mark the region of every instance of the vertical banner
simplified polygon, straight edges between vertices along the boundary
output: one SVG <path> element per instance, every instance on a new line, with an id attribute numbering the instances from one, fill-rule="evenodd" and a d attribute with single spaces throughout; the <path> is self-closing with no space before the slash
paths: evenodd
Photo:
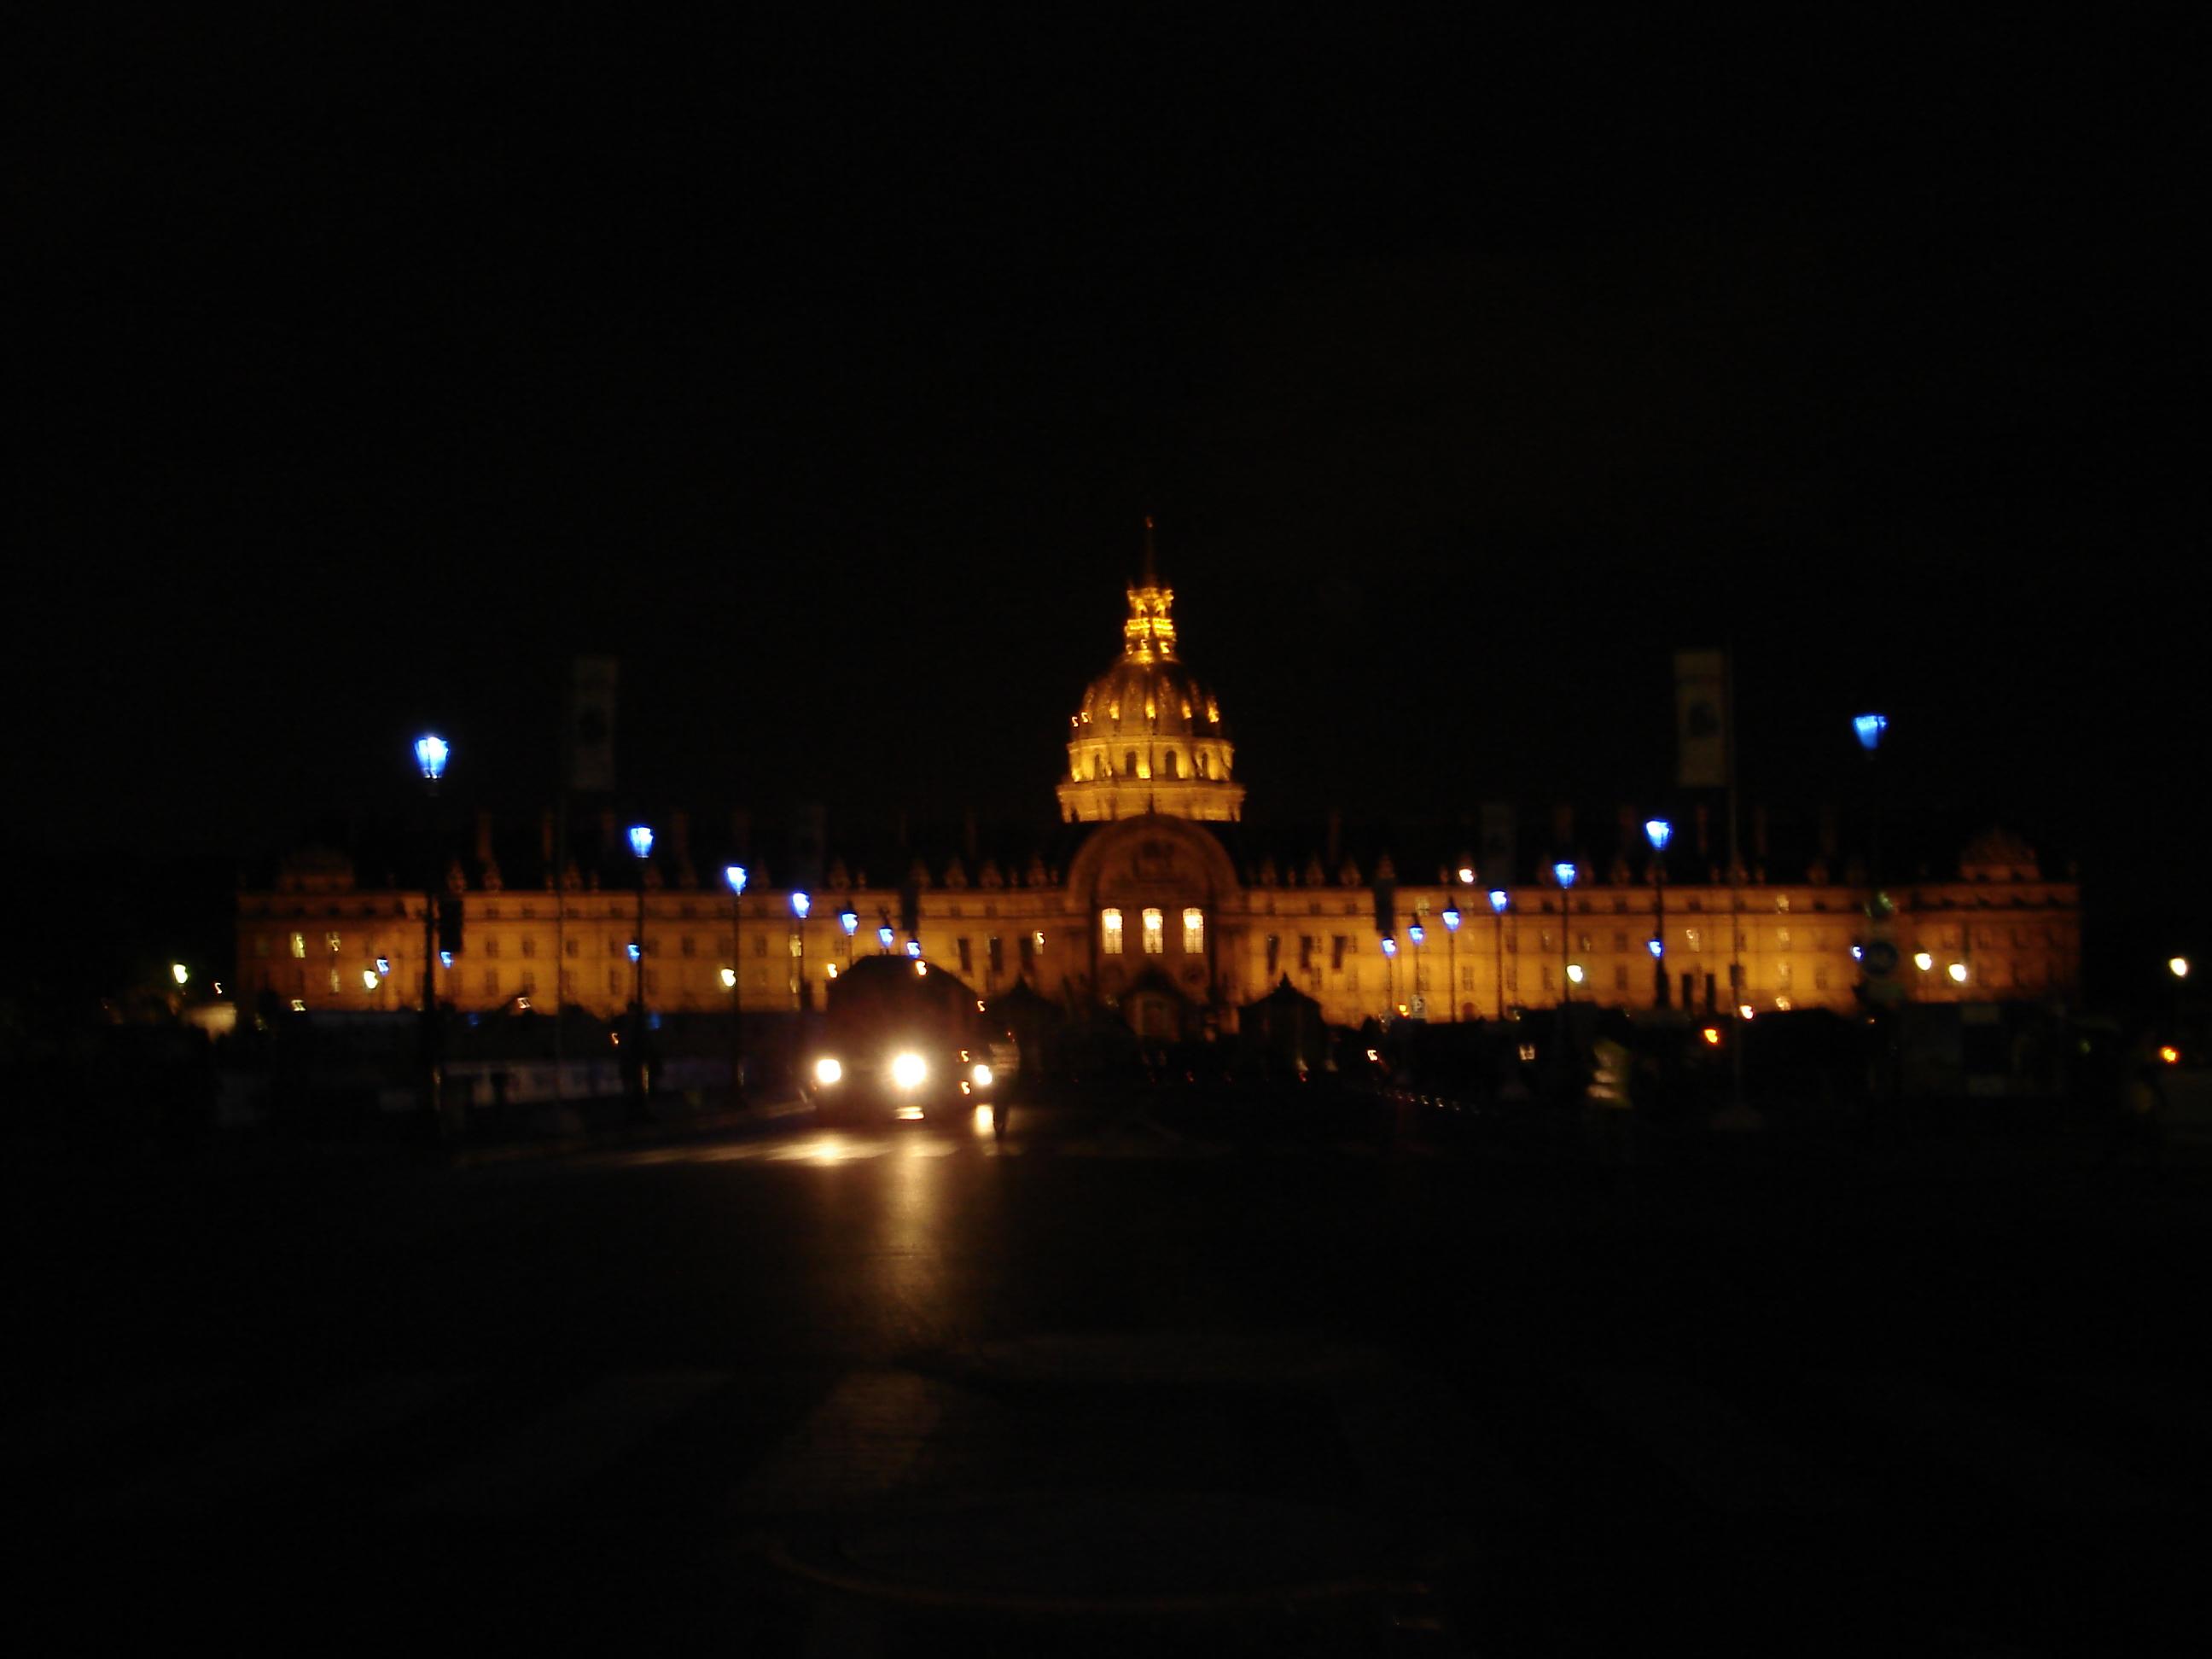
<path id="1" fill-rule="evenodd" d="M 607 792 L 615 788 L 614 725 L 618 659 L 610 657 L 578 657 L 573 660 L 568 721 L 568 787 L 578 792 Z"/>
<path id="2" fill-rule="evenodd" d="M 1678 651 L 1674 655 L 1678 746 L 1678 785 L 1682 787 L 1724 787 L 1728 781 L 1728 745 L 1730 740 L 1726 702 L 1726 656 L 1722 651 Z"/>

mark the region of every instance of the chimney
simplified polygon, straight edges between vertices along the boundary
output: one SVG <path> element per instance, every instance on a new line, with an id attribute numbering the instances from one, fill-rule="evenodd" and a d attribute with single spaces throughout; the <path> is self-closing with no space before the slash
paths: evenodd
<path id="1" fill-rule="evenodd" d="M 489 865 L 493 860 L 493 814 L 488 808 L 477 812 L 475 855 L 479 865 Z"/>
<path id="2" fill-rule="evenodd" d="M 671 854 L 679 863 L 690 857 L 689 811 L 672 811 L 670 815 L 669 842 Z"/>
<path id="3" fill-rule="evenodd" d="M 1709 831 L 1710 811 L 1707 805 L 1701 802 L 1694 806 L 1694 822 L 1697 851 L 1701 860 L 1710 858 Z"/>
<path id="4" fill-rule="evenodd" d="M 548 808 L 541 813 L 541 855 L 544 868 L 550 872 L 554 870 L 556 854 L 556 813 Z M 555 884 L 549 876 L 548 886 Z"/>
<path id="5" fill-rule="evenodd" d="M 1333 870 L 1339 866 L 1341 844 L 1342 818 L 1340 810 L 1332 809 L 1328 814 L 1324 864 L 1327 868 Z"/>

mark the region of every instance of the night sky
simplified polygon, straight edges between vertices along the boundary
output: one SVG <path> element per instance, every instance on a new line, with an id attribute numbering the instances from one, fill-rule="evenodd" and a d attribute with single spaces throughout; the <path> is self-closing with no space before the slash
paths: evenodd
<path id="1" fill-rule="evenodd" d="M 577 651 L 619 655 L 624 802 L 853 814 L 1048 818 L 1068 710 L 1112 656 L 1149 512 L 1192 667 L 1218 689 L 1257 819 L 1449 814 L 1488 799 L 1644 801 L 1668 781 L 1671 652 L 1736 641 L 1747 788 L 1849 787 L 1851 713 L 1888 710 L 1899 790 L 1974 805 L 2079 857 L 2110 890 L 2174 872 L 2200 906 L 2206 531 L 2203 35 L 2076 16 L 2070 30 L 1948 21 L 1575 23 L 1478 16 L 1448 33 L 1343 10 L 1227 24 L 1119 8 L 1054 25 L 740 9 L 723 33 L 621 17 L 491 23 L 270 7 L 105 13 L 31 45 L 28 142 L 9 155 L 13 608 L 9 833 L 17 842 L 243 854 L 287 843 L 315 820 L 404 808 L 406 740 L 430 722 L 456 742 L 455 793 L 533 811 L 554 787 L 560 677 Z"/>

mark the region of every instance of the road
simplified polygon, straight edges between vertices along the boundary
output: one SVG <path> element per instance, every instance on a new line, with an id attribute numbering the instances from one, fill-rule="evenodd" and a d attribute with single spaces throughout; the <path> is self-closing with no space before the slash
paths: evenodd
<path id="1" fill-rule="evenodd" d="M 1809 1158 L 1745 1138 L 1621 1170 L 1366 1133 L 1205 1134 L 1135 1098 L 1025 1111 L 1002 1146 L 976 1121 L 829 1133 L 800 1114 L 719 1133 L 482 1164 L 264 1143 L 109 1170 L 19 1161 L 9 1170 L 23 1351 L 0 1437 L 18 1534 L 34 1539 L 22 1616 L 47 1638 L 212 1632 L 234 1639 L 728 1640 L 760 1653 L 1577 1652 L 1692 1639 L 1716 1651 L 2136 1652 L 2192 1650 L 2186 1563 L 2212 1488 L 2212 1383 L 2194 1331 L 2208 1217 L 2203 1173 L 2189 1163 L 2097 1172 L 2065 1145 L 1991 1143 Z"/>

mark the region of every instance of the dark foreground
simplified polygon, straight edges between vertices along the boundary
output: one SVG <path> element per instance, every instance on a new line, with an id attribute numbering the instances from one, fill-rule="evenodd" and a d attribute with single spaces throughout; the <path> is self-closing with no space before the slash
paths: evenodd
<path id="1" fill-rule="evenodd" d="M 2209 1208 L 2193 1145 L 2099 1169 L 2092 1140 L 1994 1133 L 1815 1146 L 1762 1135 L 1689 1137 L 1610 1169 L 1577 1152 L 1311 1126 L 1290 1137 L 1130 1097 L 1019 1113 L 1004 1146 L 972 1121 L 825 1135 L 805 1115 L 474 1164 L 422 1152 L 243 1144 L 117 1170 L 21 1158 L 10 1168 L 19 1355 L 0 1437 L 21 1575 L 10 1621 L 40 1644 L 570 1641 L 787 1653 L 1532 1653 L 1641 1650 L 2072 1654 L 2201 1651 L 2206 1608 L 2196 1565 L 2212 1472 L 2212 1395 L 2198 1332 Z"/>

